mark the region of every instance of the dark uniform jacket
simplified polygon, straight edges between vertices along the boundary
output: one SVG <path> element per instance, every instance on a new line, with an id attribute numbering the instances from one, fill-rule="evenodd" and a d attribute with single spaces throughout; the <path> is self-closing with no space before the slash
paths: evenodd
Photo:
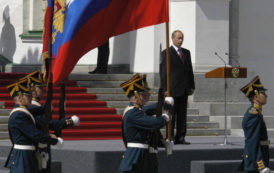
<path id="1" fill-rule="evenodd" d="M 177 52 L 173 46 L 172 45 L 169 49 L 170 53 L 170 88 L 171 96 L 174 97 L 182 96 L 189 93 L 191 89 L 195 90 L 195 87 L 193 71 L 190 51 L 184 48 L 181 48 L 183 55 L 184 62 L 181 61 L 179 56 Z M 162 88 L 166 90 L 166 52 L 165 50 L 161 53 L 160 74 L 161 80 L 161 84 Z"/>
<path id="2" fill-rule="evenodd" d="M 131 108 L 124 114 L 123 121 L 123 136 L 126 143 L 137 143 L 148 144 L 148 137 L 151 130 L 159 129 L 165 125 L 166 125 L 166 120 L 162 117 L 157 118 L 147 115 L 142 109 L 137 106 L 133 106 L 133 103 L 130 103 Z M 125 152 L 122 160 L 120 166 L 119 171 L 130 171 L 137 166 L 140 172 L 149 172 L 145 163 L 149 156 L 148 153 L 148 149 L 128 147 Z M 155 104 L 148 107 L 144 107 L 144 109 L 151 113 L 155 113 L 156 108 L 156 104 Z"/>
<path id="3" fill-rule="evenodd" d="M 51 138 L 49 134 L 44 133 L 36 128 L 35 123 L 34 117 L 29 114 L 19 110 L 14 112 L 10 115 L 8 123 L 9 129 L 10 138 L 13 144 L 33 146 L 36 146 L 38 142 L 47 144 L 51 144 L 53 145 L 57 143 L 57 139 Z M 37 165 L 37 161 L 35 155 L 35 150 L 26 150 L 16 149 L 12 148 L 6 162 L 5 167 L 10 168 L 11 172 L 30 173 L 36 173 L 38 170 Z M 25 108 L 24 110 L 28 112 Z"/>
<path id="4" fill-rule="evenodd" d="M 42 106 L 39 102 L 32 100 L 32 105 L 28 108 L 29 110 L 34 116 L 36 123 L 36 127 L 39 129 L 43 129 L 44 124 L 46 119 L 44 106 Z M 71 118 L 63 118 L 59 120 L 52 120 L 54 119 L 49 120 L 49 130 L 58 131 L 60 131 L 65 128 L 69 127 L 73 125 L 73 122 L 71 121 L 66 121 L 70 119 Z M 41 158 L 41 153 L 44 152 L 48 153 L 49 158 L 47 162 L 47 168 L 43 168 L 43 170 L 41 170 L 41 162 L 39 162 L 39 173 L 46 169 L 46 170 L 50 170 L 51 168 L 51 164 L 50 166 L 51 160 L 51 151 L 50 146 L 44 146 L 44 148 L 39 148 L 42 146 L 38 147 L 38 151 L 36 155 L 39 158 Z"/>
<path id="5" fill-rule="evenodd" d="M 248 108 L 244 116 L 242 123 L 242 127 L 244 131 L 245 141 L 245 145 L 243 158 L 243 162 L 244 170 L 247 171 L 253 171 L 260 170 L 266 167 L 268 167 L 269 161 L 269 148 L 267 144 L 268 142 L 268 138 L 266 125 L 264 121 L 263 116 L 259 110 L 255 108 L 253 104 L 252 105 L 252 106 Z"/>
<path id="6" fill-rule="evenodd" d="M 36 121 L 36 125 L 38 129 L 42 129 L 42 125 L 43 126 L 45 122 L 45 118 L 44 111 L 45 113 L 44 106 L 36 104 L 33 104 L 28 108 L 30 112 L 34 115 Z M 69 127 L 73 125 L 72 123 L 68 123 L 65 121 L 71 118 L 63 118 L 60 120 L 52 120 L 54 119 L 49 120 L 49 130 L 59 131 L 65 128 Z"/>

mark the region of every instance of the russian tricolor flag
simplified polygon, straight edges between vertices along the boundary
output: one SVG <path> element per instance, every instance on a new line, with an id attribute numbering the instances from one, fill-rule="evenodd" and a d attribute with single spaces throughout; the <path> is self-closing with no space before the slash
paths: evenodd
<path id="1" fill-rule="evenodd" d="M 55 1 L 54 14 L 52 22 L 51 34 L 52 36 L 52 47 L 53 65 L 52 69 L 53 77 L 53 83 L 56 84 L 60 82 L 69 75 L 80 58 L 89 51 L 105 43 L 110 37 L 134 30 L 144 27 L 166 22 L 168 21 L 168 0 L 68 0 L 62 4 L 62 3 Z M 43 55 L 48 49 L 44 47 L 47 46 L 46 37 L 47 30 L 46 26 L 49 15 L 45 14 L 45 24 L 43 50 Z M 48 8 L 52 10 L 53 0 L 48 0 Z"/>

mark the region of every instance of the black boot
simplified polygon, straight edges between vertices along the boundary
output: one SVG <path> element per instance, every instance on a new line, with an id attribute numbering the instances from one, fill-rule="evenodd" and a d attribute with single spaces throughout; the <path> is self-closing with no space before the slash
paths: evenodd
<path id="1" fill-rule="evenodd" d="M 107 74 L 107 68 L 99 67 L 95 67 L 97 68 L 93 71 L 87 72 L 90 74 Z"/>

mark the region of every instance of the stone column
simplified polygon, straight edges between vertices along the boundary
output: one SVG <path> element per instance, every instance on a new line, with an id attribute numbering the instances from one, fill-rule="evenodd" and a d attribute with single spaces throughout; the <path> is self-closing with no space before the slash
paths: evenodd
<path id="1" fill-rule="evenodd" d="M 215 54 L 216 51 L 220 57 L 228 64 L 229 58 L 226 54 L 229 53 L 229 0 L 196 0 L 195 25 L 196 23 L 195 31 L 196 35 L 195 44 L 195 50 L 196 54 L 195 61 L 195 70 L 203 70 L 207 71 L 215 67 L 213 66 L 224 66 L 224 64 Z"/>
<path id="2" fill-rule="evenodd" d="M 230 34 L 229 41 L 229 64 L 232 66 L 240 66 L 239 59 L 238 47 L 239 33 L 239 1 L 237 0 L 231 0 L 230 3 L 230 15 L 229 24 L 230 22 L 229 31 L 229 36 Z"/>
<path id="3" fill-rule="evenodd" d="M 46 0 L 24 0 L 23 3 L 23 11 L 24 9 L 23 18 L 23 32 L 26 33 L 29 31 L 38 31 L 43 30 L 43 22 L 45 6 Z"/>

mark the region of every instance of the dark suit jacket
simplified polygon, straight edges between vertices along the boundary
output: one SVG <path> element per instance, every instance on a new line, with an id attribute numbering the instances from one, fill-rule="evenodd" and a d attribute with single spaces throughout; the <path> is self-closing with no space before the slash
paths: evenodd
<path id="1" fill-rule="evenodd" d="M 193 71 L 190 51 L 184 48 L 181 48 L 183 55 L 184 63 L 181 61 L 179 56 L 177 52 L 173 46 L 171 46 L 170 48 L 169 46 L 170 56 L 170 88 L 171 96 L 174 97 L 182 96 L 186 94 L 189 95 L 190 91 L 195 89 L 195 87 Z M 161 87 L 165 89 L 166 91 L 166 50 L 164 50 L 161 54 L 160 72 L 161 82 Z"/>

